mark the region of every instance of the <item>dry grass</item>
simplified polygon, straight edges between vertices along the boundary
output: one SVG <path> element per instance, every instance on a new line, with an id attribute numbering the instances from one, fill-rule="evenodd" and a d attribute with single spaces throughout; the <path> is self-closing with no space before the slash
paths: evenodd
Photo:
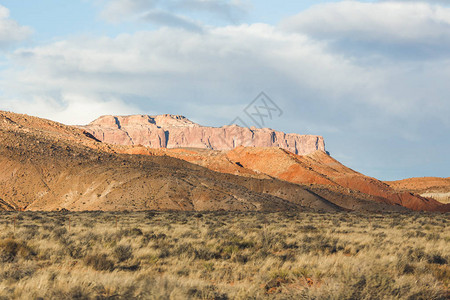
<path id="1" fill-rule="evenodd" d="M 445 299 L 449 296 L 450 272 L 450 243 L 449 214 L 410 214 L 298 213 L 204 213 L 160 212 L 127 213 L 1 213 L 0 221 L 0 298 L 33 299 L 101 299 L 105 298 L 184 299 Z M 14 217 L 17 225 L 14 231 Z"/>

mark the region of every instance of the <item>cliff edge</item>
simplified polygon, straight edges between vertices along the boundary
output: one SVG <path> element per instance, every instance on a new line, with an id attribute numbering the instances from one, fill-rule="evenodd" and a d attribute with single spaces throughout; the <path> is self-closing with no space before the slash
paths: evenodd
<path id="1" fill-rule="evenodd" d="M 326 151 L 323 136 L 309 135 L 289 134 L 266 128 L 247 128 L 234 125 L 219 127 L 206 127 L 193 122 L 183 116 L 166 114 L 154 116 L 144 115 L 120 116 L 102 116 L 89 124 L 81 127 L 92 134 L 97 139 L 106 143 L 120 145 L 141 145 L 153 148 L 198 148 L 216 150 L 230 150 L 240 146 L 253 147 L 278 147 L 300 155 L 306 155 L 318 150 Z"/>

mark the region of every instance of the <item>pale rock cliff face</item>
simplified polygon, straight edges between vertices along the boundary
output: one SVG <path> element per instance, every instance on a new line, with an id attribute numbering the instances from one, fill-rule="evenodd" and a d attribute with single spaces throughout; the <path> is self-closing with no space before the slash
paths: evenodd
<path id="1" fill-rule="evenodd" d="M 325 151 L 324 139 L 320 136 L 310 135 L 288 134 L 267 128 L 258 129 L 254 127 L 248 128 L 235 125 L 225 126 L 219 128 L 202 126 L 193 122 L 182 116 L 176 115 L 161 115 L 155 116 L 139 115 L 131 116 L 103 116 L 87 125 L 82 127 L 99 140 L 106 143 L 122 145 L 141 145 L 153 148 L 179 148 L 184 147 L 220 150 L 229 150 L 239 146 L 256 147 L 277 147 L 285 149 L 296 154 L 304 155 L 319 150 Z"/>

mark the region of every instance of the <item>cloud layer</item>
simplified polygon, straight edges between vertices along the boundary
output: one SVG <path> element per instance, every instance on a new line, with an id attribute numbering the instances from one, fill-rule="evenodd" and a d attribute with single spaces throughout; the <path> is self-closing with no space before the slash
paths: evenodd
<path id="1" fill-rule="evenodd" d="M 346 50 L 348 54 L 361 55 L 381 55 L 407 58 L 411 57 L 416 58 L 433 58 L 437 56 L 449 56 L 448 48 L 450 47 L 450 9 L 447 7 L 418 2 L 391 2 L 371 3 L 351 1 L 329 3 L 315 6 L 295 16 L 289 18 L 281 24 L 284 29 L 307 34 L 314 38 L 327 41 L 330 45 L 338 47 L 342 50 Z"/>
<path id="2" fill-rule="evenodd" d="M 3 108 L 40 115 L 68 123 L 85 123 L 102 114 L 157 113 L 174 113 L 183 114 L 206 125 L 223 125 L 232 120 L 262 90 L 266 91 L 286 114 L 268 125 L 283 131 L 324 135 L 329 149 L 335 156 L 356 169 L 383 178 L 429 175 L 449 176 L 443 165 L 450 163 L 444 152 L 450 148 L 447 134 L 450 129 L 450 104 L 448 100 L 450 71 L 448 27 L 450 23 L 450 8 L 421 3 L 364 3 L 346 1 L 337 3 L 315 6 L 282 22 L 277 26 L 265 24 L 206 26 L 188 29 L 186 23 L 112 37 L 76 37 L 41 46 L 18 49 L 11 54 L 8 68 L 1 73 L 0 89 L 5 93 L 0 98 Z M 115 11 L 127 11 L 130 16 L 137 11 L 154 11 L 157 2 L 146 1 L 112 0 L 104 13 L 112 17 Z M 211 1 L 185 1 L 194 8 L 197 3 Z M 160 23 L 176 23 L 180 20 L 164 21 Z M 191 22 L 190 18 L 182 16 L 184 21 Z M 163 12 L 158 18 L 167 19 Z M 430 152 L 436 159 L 429 159 Z"/>

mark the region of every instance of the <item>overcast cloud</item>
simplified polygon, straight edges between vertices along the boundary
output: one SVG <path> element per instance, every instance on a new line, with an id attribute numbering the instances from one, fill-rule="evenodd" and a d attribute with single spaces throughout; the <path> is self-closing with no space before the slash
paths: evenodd
<path id="1" fill-rule="evenodd" d="M 349 166 L 373 176 L 389 179 L 425 175 L 447 176 L 450 163 L 446 154 L 450 148 L 449 96 L 450 61 L 448 55 L 450 51 L 450 8 L 434 4 L 398 2 L 363 3 L 352 1 L 317 5 L 284 20 L 279 25 L 255 24 L 204 26 L 198 21 L 183 15 L 185 10 L 205 10 L 212 14 L 222 14 L 232 22 L 233 9 L 243 9 L 241 2 L 187 1 L 185 7 L 175 0 L 162 9 L 158 1 L 114 0 L 105 6 L 102 16 L 120 22 L 126 16 L 150 17 L 154 23 L 161 23 L 164 27 L 111 37 L 73 37 L 34 47 L 20 48 L 10 53 L 8 66 L 0 73 L 1 108 L 37 115 L 72 124 L 86 123 L 102 114 L 161 113 L 183 114 L 202 124 L 220 126 L 228 123 L 262 90 L 266 91 L 285 112 L 282 118 L 269 125 L 276 129 L 291 132 L 324 135 L 328 148 L 334 156 Z"/>
<path id="2" fill-rule="evenodd" d="M 346 51 L 346 54 L 355 56 L 380 55 L 397 59 L 413 59 L 436 58 L 436 56 L 449 56 L 450 36 L 450 8 L 442 6 L 416 2 L 408 3 L 395 2 L 375 3 L 369 3 L 350 1 L 317 5 L 303 12 L 284 21 L 281 25 L 284 29 L 306 34 L 316 39 L 325 40 L 337 50 Z"/>

